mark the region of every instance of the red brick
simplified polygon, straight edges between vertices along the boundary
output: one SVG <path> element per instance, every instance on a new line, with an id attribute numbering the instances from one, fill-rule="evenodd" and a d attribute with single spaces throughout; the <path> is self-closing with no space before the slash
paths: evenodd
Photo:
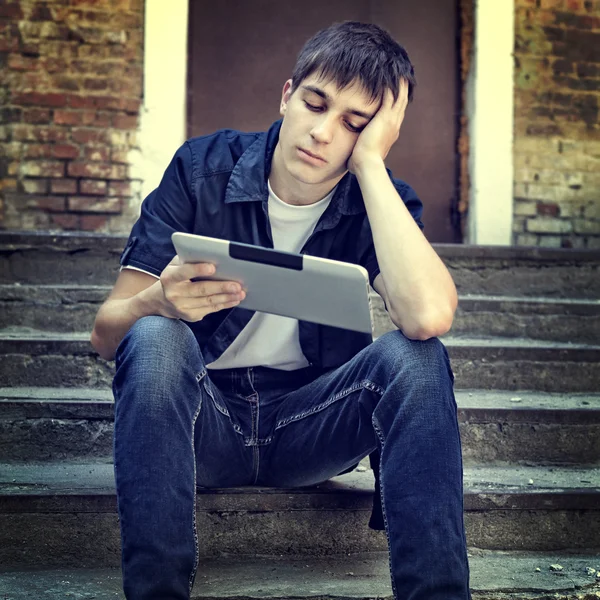
<path id="1" fill-rule="evenodd" d="M 65 197 L 49 196 L 39 196 L 37 197 L 32 197 L 27 203 L 27 208 L 40 209 L 49 212 L 65 212 Z"/>
<path id="2" fill-rule="evenodd" d="M 15 125 L 13 128 L 13 139 L 16 141 L 30 141 L 51 142 L 66 141 L 69 133 L 66 130 L 55 127 L 49 127 L 29 125 Z"/>
<path id="3" fill-rule="evenodd" d="M 23 154 L 25 158 L 52 158 L 51 147 L 49 144 L 24 144 L 24 150 Z"/>
<path id="4" fill-rule="evenodd" d="M 137 99 L 131 99 L 123 98 L 122 100 L 123 110 L 130 114 L 138 114 L 140 109 L 141 104 L 141 100 Z"/>
<path id="5" fill-rule="evenodd" d="M 135 80 L 119 79 L 111 79 L 109 87 L 110 92 L 116 95 L 121 96 L 128 93 L 137 95 L 137 85 Z"/>
<path id="6" fill-rule="evenodd" d="M 557 204 L 549 203 L 537 202 L 537 211 L 538 215 L 542 216 L 546 216 L 557 217 L 560 215 L 560 208 Z"/>
<path id="7" fill-rule="evenodd" d="M 73 179 L 56 179 L 50 181 L 50 190 L 52 194 L 77 194 L 77 181 Z"/>
<path id="8" fill-rule="evenodd" d="M 56 124 L 73 126 L 84 125 L 91 125 L 95 123 L 96 117 L 96 112 L 93 110 L 74 111 L 58 109 L 54 111 L 54 121 Z"/>
<path id="9" fill-rule="evenodd" d="M 105 91 L 108 87 L 108 80 L 106 79 L 86 78 L 83 83 L 84 89 L 94 91 Z"/>
<path id="10" fill-rule="evenodd" d="M 72 108 L 83 108 L 92 109 L 96 108 L 96 99 L 93 97 L 87 96 L 73 95 L 69 95 L 68 98 L 68 106 Z"/>
<path id="11" fill-rule="evenodd" d="M 68 197 L 68 206 L 70 211 L 104 213 L 110 213 L 117 214 L 121 212 L 122 208 L 122 202 L 120 198 L 105 198 L 101 199 L 78 196 Z"/>
<path id="12" fill-rule="evenodd" d="M 108 217 L 104 215 L 85 214 L 81 215 L 80 222 L 80 229 L 84 231 L 97 231 L 104 227 L 108 221 Z"/>
<path id="13" fill-rule="evenodd" d="M 40 48 L 41 48 L 39 43 L 35 42 L 28 41 L 22 40 L 20 48 L 20 53 L 24 55 L 35 56 L 39 57 L 43 54 Z"/>
<path id="14" fill-rule="evenodd" d="M 81 73 L 86 73 L 91 71 L 94 63 L 92 61 L 84 60 L 75 60 L 71 62 L 70 67 L 72 72 Z"/>
<path id="15" fill-rule="evenodd" d="M 78 215 L 68 214 L 52 214 L 51 217 L 51 225 L 56 225 L 58 229 L 69 230 L 78 230 L 80 225 L 80 220 Z"/>
<path id="16" fill-rule="evenodd" d="M 28 16 L 28 19 L 32 21 L 52 21 L 53 17 L 52 13 L 48 7 L 46 3 L 40 3 L 33 6 L 32 10 Z"/>
<path id="17" fill-rule="evenodd" d="M 138 116 L 127 115 L 117 114 L 113 116 L 113 127 L 126 130 L 132 129 L 136 129 L 138 125 Z"/>
<path id="18" fill-rule="evenodd" d="M 90 161 L 109 162 L 110 158 L 110 150 L 106 147 L 86 147 L 84 150 L 84 158 Z"/>
<path id="19" fill-rule="evenodd" d="M 84 25 L 88 25 L 90 23 L 83 23 L 88 22 L 108 20 L 111 17 L 103 11 L 99 11 L 85 10 L 86 6 L 82 6 L 81 9 L 77 8 L 71 8 L 69 12 L 69 16 L 80 24 Z M 108 3 L 104 3 L 107 5 L 103 8 L 108 8 Z M 97 19 L 94 18 L 93 15 L 98 15 Z"/>
<path id="20" fill-rule="evenodd" d="M 28 71 L 26 72 L 20 72 L 20 76 L 18 78 L 18 84 L 19 88 L 24 89 L 39 89 L 43 85 L 45 85 L 45 76 L 43 73 Z"/>
<path id="21" fill-rule="evenodd" d="M 130 0 L 70 0 L 70 5 L 76 7 L 106 9 L 111 8 L 116 11 L 129 9 Z"/>
<path id="22" fill-rule="evenodd" d="M 61 90 L 72 91 L 77 91 L 80 89 L 80 85 L 78 79 L 68 75 L 61 74 L 59 75 L 54 75 L 50 80 L 49 85 L 53 88 Z"/>
<path id="23" fill-rule="evenodd" d="M 69 97 L 69 106 L 72 108 L 97 108 L 101 110 L 124 110 L 124 99 L 117 96 L 79 96 L 75 94 Z"/>
<path id="24" fill-rule="evenodd" d="M 82 144 L 97 143 L 109 143 L 110 134 L 106 130 L 88 129 L 74 129 L 71 133 L 71 137 L 74 142 Z"/>
<path id="25" fill-rule="evenodd" d="M 82 177 L 100 179 L 125 179 L 127 175 L 127 168 L 122 165 L 114 165 L 96 162 L 96 163 L 73 162 L 68 165 L 68 175 L 75 177 Z"/>
<path id="26" fill-rule="evenodd" d="M 10 54 L 7 61 L 7 65 L 9 69 L 16 71 L 33 71 L 39 69 L 39 59 L 32 57 L 24 56 L 20 54 Z"/>
<path id="27" fill-rule="evenodd" d="M 112 77 L 122 77 L 124 74 L 123 62 L 119 61 L 109 61 L 105 62 L 91 62 L 92 67 L 88 70 L 95 75 L 100 76 L 104 76 L 108 75 Z"/>
<path id="28" fill-rule="evenodd" d="M 107 191 L 107 185 L 106 181 L 96 180 L 81 180 L 79 183 L 79 193 L 86 195 L 105 195 Z"/>
<path id="29" fill-rule="evenodd" d="M 130 197 L 133 195 L 130 182 L 110 181 L 108 189 L 108 195 L 111 196 Z"/>
<path id="30" fill-rule="evenodd" d="M 80 151 L 80 147 L 70 144 L 56 144 L 51 147 L 52 155 L 53 157 L 58 158 L 74 159 L 79 157 Z"/>
<path id="31" fill-rule="evenodd" d="M 12 93 L 12 100 L 13 104 L 55 107 L 60 107 L 67 106 L 68 99 L 66 95 L 61 93 L 22 92 Z"/>
<path id="32" fill-rule="evenodd" d="M 50 122 L 51 118 L 51 114 L 49 109 L 35 108 L 31 108 L 27 109 L 24 109 L 22 119 L 23 123 L 40 124 L 46 124 Z"/>
<path id="33" fill-rule="evenodd" d="M 20 48 L 20 43 L 18 38 L 15 37 L 6 39 L 4 38 L 0 38 L 0 52 L 18 52 Z"/>
<path id="34" fill-rule="evenodd" d="M 21 183 L 23 190 L 26 194 L 46 194 L 48 191 L 48 179 L 23 179 Z"/>
<path id="35" fill-rule="evenodd" d="M 82 58 L 87 58 L 95 60 L 100 60 L 108 56 L 108 48 L 99 44 L 87 43 L 85 44 L 80 44 L 77 49 L 77 57 Z"/>
<path id="36" fill-rule="evenodd" d="M 97 113 L 95 119 L 93 123 L 94 126 L 103 128 L 107 128 L 111 126 L 111 117 L 109 113 Z"/>
<path id="37" fill-rule="evenodd" d="M 19 2 L 10 2 L 0 2 L 0 18 L 18 19 L 22 19 L 23 15 L 20 4 Z"/>
<path id="38" fill-rule="evenodd" d="M 582 78 L 591 77 L 600 77 L 600 65 L 596 64 L 585 63 L 581 63 L 577 65 L 577 73 L 578 77 Z"/>
<path id="39" fill-rule="evenodd" d="M 19 123 L 22 119 L 22 109 L 15 107 L 5 107 L 0 109 L 0 123 Z"/>
<path id="40" fill-rule="evenodd" d="M 592 29 L 600 29 L 600 18 L 596 16 L 591 16 L 587 15 L 579 17 L 579 24 L 581 28 Z"/>
<path id="41" fill-rule="evenodd" d="M 65 166 L 63 162 L 46 160 L 41 160 L 37 161 L 27 161 L 20 164 L 20 175 L 39 177 L 52 177 L 56 178 L 63 177 L 64 175 Z"/>

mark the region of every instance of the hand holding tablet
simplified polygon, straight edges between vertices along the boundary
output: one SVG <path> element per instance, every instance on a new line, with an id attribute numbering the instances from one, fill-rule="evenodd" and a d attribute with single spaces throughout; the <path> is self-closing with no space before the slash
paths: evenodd
<path id="1" fill-rule="evenodd" d="M 191 279 L 207 279 L 206 283 L 238 282 L 247 293 L 239 303 L 239 307 L 367 333 L 372 332 L 370 315 L 368 277 L 367 271 L 359 265 L 304 255 L 277 251 L 272 249 L 213 238 L 176 232 L 172 236 L 172 240 L 180 260 L 184 263 L 209 263 L 215 266 L 215 272 L 210 274 L 205 266 L 200 268 L 201 274 L 191 271 Z M 223 294 L 222 289 L 215 294 Z"/>
<path id="2" fill-rule="evenodd" d="M 173 318 L 177 318 L 192 322 L 200 321 L 208 314 L 236 306 L 245 298 L 245 293 L 238 282 L 214 280 L 209 279 L 215 274 L 215 268 L 213 264 L 207 263 L 184 264 L 176 255 L 163 271 L 160 278 L 162 290 L 161 314 Z"/>

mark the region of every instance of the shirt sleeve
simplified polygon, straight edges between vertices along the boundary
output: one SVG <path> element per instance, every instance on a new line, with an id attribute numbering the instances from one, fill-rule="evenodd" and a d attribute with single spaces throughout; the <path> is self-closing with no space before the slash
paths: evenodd
<path id="1" fill-rule="evenodd" d="M 365 216 L 361 238 L 362 242 L 360 250 L 359 264 L 366 268 L 368 272 L 370 285 L 372 286 L 375 279 L 380 272 L 371 229 L 367 218 Z M 421 218 L 423 210 L 423 206 L 421 201 L 412 187 L 400 180 L 392 179 L 392 182 L 402 200 L 417 224 L 422 231 L 424 228 Z"/>
<path id="2" fill-rule="evenodd" d="M 176 254 L 171 238 L 172 232 L 191 232 L 195 217 L 195 204 L 192 191 L 192 157 L 189 145 L 186 141 L 178 150 L 166 170 L 158 187 L 148 195 L 142 203 L 140 216 L 134 225 L 120 260 L 121 267 L 131 267 L 158 276 Z"/>

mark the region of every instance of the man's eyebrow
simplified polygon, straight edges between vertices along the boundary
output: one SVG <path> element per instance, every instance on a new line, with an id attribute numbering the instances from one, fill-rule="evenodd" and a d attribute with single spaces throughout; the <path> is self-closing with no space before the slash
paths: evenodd
<path id="1" fill-rule="evenodd" d="M 301 88 L 314 93 L 330 103 L 333 99 L 325 91 L 320 88 L 316 86 L 310 85 L 302 85 Z M 369 114 L 364 112 L 357 109 L 348 109 L 347 112 L 366 119 L 369 120 L 373 118 L 374 114 Z"/>

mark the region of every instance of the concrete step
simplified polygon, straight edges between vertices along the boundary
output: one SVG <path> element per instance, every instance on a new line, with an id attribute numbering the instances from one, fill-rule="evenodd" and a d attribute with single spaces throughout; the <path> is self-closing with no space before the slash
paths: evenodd
<path id="1" fill-rule="evenodd" d="M 600 394 L 562 394 L 473 390 L 458 390 L 456 394 L 464 464 L 499 463 L 550 465 L 600 465 Z M 43 388 L 1 388 L 0 393 L 0 462 L 53 461 L 65 459 L 92 460 L 96 458 L 110 459 L 112 452 L 114 407 L 110 390 L 77 388 L 65 389 Z"/>
<path id="2" fill-rule="evenodd" d="M 463 296 L 460 300 L 451 335 L 456 336 L 491 335 L 500 337 L 537 339 L 584 343 L 594 343 L 600 339 L 600 300 L 581 300 L 492 296 Z M 110 286 L 40 285 L 0 284 L 0 330 L 23 327 L 44 331 L 83 332 L 91 331 L 97 310 L 110 291 Z M 381 298 L 373 292 L 371 298 L 373 315 L 374 335 L 378 336 L 395 328 L 384 308 Z"/>
<path id="3" fill-rule="evenodd" d="M 0 286 L 0 330 L 22 327 L 43 331 L 84 332 L 91 332 L 97 311 L 110 292 L 110 286 L 46 285 L 5 284 Z"/>
<path id="4" fill-rule="evenodd" d="M 200 554 L 204 557 L 232 554 L 320 556 L 386 550 L 385 533 L 368 530 L 373 490 L 373 473 L 356 471 L 313 487 L 284 489 L 250 487 L 198 491 L 196 518 L 200 535 Z M 113 467 L 111 463 L 63 461 L 58 463 L 0 464 L 0 563 L 5 569 L 32 566 L 90 567 L 118 566 L 120 541 L 114 487 Z M 528 467 L 465 467 L 464 472 L 465 525 L 468 545 L 486 549 L 548 551 L 566 550 L 600 550 L 600 468 Z"/>
<path id="5" fill-rule="evenodd" d="M 450 245 L 439 244 L 434 247 L 451 272 L 461 295 L 476 294 L 515 296 L 562 297 L 597 299 L 600 295 L 600 251 L 511 247 Z M 0 236 L 0 283 L 45 284 L 71 284 L 112 285 L 118 273 L 118 260 L 127 240 L 125 236 L 108 236 L 96 234 L 66 233 L 61 234 L 2 232 Z"/>
<path id="6" fill-rule="evenodd" d="M 324 598 L 335 600 L 392 600 L 387 551 L 346 556 L 292 558 L 242 556 L 200 560 L 192 596 L 193 600 L 316 600 Z M 469 548 L 470 587 L 473 600 L 570 600 L 597 600 L 598 577 L 589 570 L 600 571 L 600 554 L 545 553 L 493 551 Z M 121 571 L 117 569 L 73 569 L 57 568 L 53 570 L 31 570 L 0 573 L 0 584 L 5 600 L 29 600 L 42 597 L 48 600 L 63 600 L 70 597 L 83 599 L 108 600 L 123 599 Z M 562 570 L 553 570 L 551 565 L 559 565 Z"/>
<path id="7" fill-rule="evenodd" d="M 489 338 L 462 338 L 446 337 L 444 342 L 449 352 L 456 378 L 456 387 L 460 389 L 473 388 L 516 390 L 526 389 L 553 392 L 595 392 L 600 390 L 600 345 L 588 345 L 517 339 Z M 113 375 L 113 364 L 99 358 L 89 343 L 88 334 L 27 331 L 19 330 L 0 332 L 0 387 L 20 386 L 73 387 L 110 388 Z"/>
<path id="8" fill-rule="evenodd" d="M 465 337 L 492 336 L 500 338 L 515 338 L 563 342 L 596 344 L 600 338 L 600 300 L 572 300 L 568 299 L 486 296 L 461 296 L 451 331 L 448 337 Z M 376 337 L 395 328 L 386 311 L 382 299 L 374 293 L 371 300 L 374 331 Z"/>

